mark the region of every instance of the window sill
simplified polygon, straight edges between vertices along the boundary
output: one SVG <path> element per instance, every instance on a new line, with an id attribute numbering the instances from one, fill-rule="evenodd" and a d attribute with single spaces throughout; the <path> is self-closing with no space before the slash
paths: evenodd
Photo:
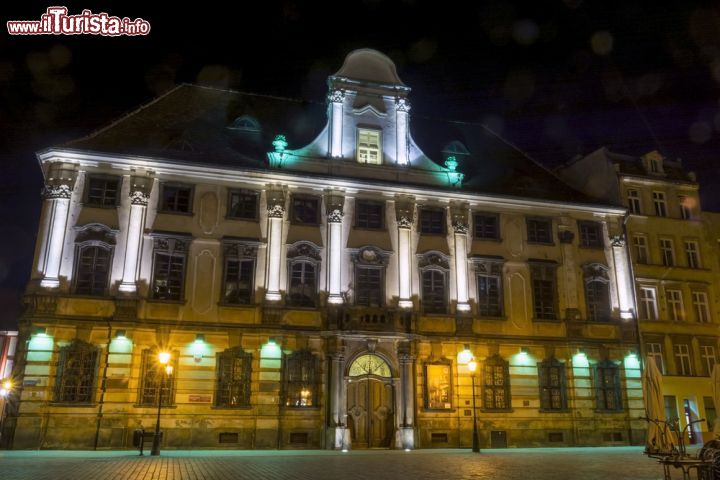
<path id="1" fill-rule="evenodd" d="M 532 241 L 528 240 L 527 243 L 528 245 L 539 246 L 555 246 L 555 242 L 548 242 Z"/>
<path id="2" fill-rule="evenodd" d="M 84 202 L 80 204 L 82 208 L 96 208 L 106 210 L 117 209 L 120 205 L 116 203 L 117 204 L 109 205 L 104 205 L 92 204 Z"/>
<path id="3" fill-rule="evenodd" d="M 498 243 L 502 243 L 503 241 L 503 239 L 502 238 L 498 238 L 482 237 L 473 236 L 473 240 L 481 241 L 485 241 Z"/>
<path id="4" fill-rule="evenodd" d="M 514 412 L 514 408 L 499 409 L 495 409 L 479 408 L 478 410 L 482 413 L 510 413 Z"/>
<path id="5" fill-rule="evenodd" d="M 251 308 L 253 309 L 257 307 L 257 303 L 236 303 L 222 302 L 218 302 L 217 306 L 221 307 L 234 308 Z"/>
<path id="6" fill-rule="evenodd" d="M 253 409 L 253 405 L 239 406 L 218 406 L 214 405 L 210 407 L 213 410 L 230 410 L 234 411 L 239 410 L 243 410 L 248 411 Z"/>
<path id="7" fill-rule="evenodd" d="M 157 404 L 153 405 L 145 404 L 135 404 L 134 403 L 133 408 L 151 408 L 156 409 L 158 408 Z M 174 405 L 162 405 L 163 410 L 164 409 L 177 409 L 177 405 L 173 404 Z"/>
<path id="8" fill-rule="evenodd" d="M 259 218 L 255 217 L 256 218 L 237 217 L 229 216 L 225 216 L 224 218 L 225 220 L 238 221 L 244 221 L 252 223 L 259 223 Z"/>
<path id="9" fill-rule="evenodd" d="M 157 213 L 160 214 L 176 215 L 183 216 L 191 217 L 194 216 L 194 212 L 184 212 L 174 211 L 158 210 Z"/>
<path id="10" fill-rule="evenodd" d="M 486 321 L 507 321 L 509 317 L 503 316 L 487 316 L 479 315 L 477 320 Z"/>
<path id="11" fill-rule="evenodd" d="M 544 323 L 562 323 L 561 319 L 557 318 L 539 318 L 533 317 L 532 320 L 533 322 Z"/>
<path id="12" fill-rule="evenodd" d="M 620 414 L 625 413 L 625 409 L 613 410 L 595 409 L 594 411 L 595 413 L 608 414 Z"/>
<path id="13" fill-rule="evenodd" d="M 560 413 L 558 414 L 572 413 L 571 409 L 567 408 L 561 409 L 541 409 L 543 408 L 539 409 L 539 413 Z"/>
<path id="14" fill-rule="evenodd" d="M 186 300 L 184 299 L 175 300 L 167 299 L 161 299 L 149 298 L 145 300 L 149 303 L 168 304 L 186 305 Z"/>
<path id="15" fill-rule="evenodd" d="M 425 407 L 427 408 L 423 408 L 423 411 L 427 413 L 454 413 L 458 410 L 455 408 L 429 408 Z M 469 406 L 470 409 L 472 409 L 472 406 Z"/>
<path id="16" fill-rule="evenodd" d="M 98 405 L 96 403 L 92 403 L 78 402 L 79 403 L 71 402 L 50 402 L 49 405 L 51 407 L 57 407 L 90 408 L 94 408 Z"/>

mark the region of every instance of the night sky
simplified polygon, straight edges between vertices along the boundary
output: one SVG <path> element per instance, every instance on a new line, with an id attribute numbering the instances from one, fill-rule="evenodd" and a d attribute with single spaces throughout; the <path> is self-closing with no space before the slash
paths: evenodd
<path id="1" fill-rule="evenodd" d="M 412 115 L 485 123 L 533 157 L 551 167 L 605 145 L 617 152 L 638 155 L 657 149 L 699 173 L 704 209 L 720 210 L 720 159 L 720 10 L 715 3 L 682 1 L 670 6 L 657 2 L 560 0 L 525 2 L 481 1 L 454 5 L 449 2 L 337 2 L 333 7 L 314 2 L 235 2 L 235 11 L 209 1 L 193 2 L 197 9 L 162 9 L 153 2 L 13 2 L 3 6 L 0 42 L 0 329 L 11 327 L 21 312 L 21 295 L 30 273 L 40 206 L 41 173 L 33 152 L 90 133 L 183 81 L 259 93 L 323 101 L 327 76 L 338 70 L 347 52 L 364 46 L 381 50 L 395 60 L 400 77 L 411 88 Z M 148 36 L 114 38 L 95 36 L 8 36 L 6 20 L 38 20 L 48 6 L 65 5 L 73 15 L 84 9 L 150 21 L 152 29 Z M 345 12 L 340 4 L 354 7 Z"/>

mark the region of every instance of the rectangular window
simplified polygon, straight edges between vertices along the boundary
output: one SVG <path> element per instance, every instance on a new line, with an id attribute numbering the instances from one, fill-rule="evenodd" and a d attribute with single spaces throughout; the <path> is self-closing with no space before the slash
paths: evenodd
<path id="1" fill-rule="evenodd" d="M 691 361 L 690 350 L 688 344 L 674 344 L 674 351 L 676 363 L 677 375 L 692 375 Z"/>
<path id="2" fill-rule="evenodd" d="M 556 360 L 552 359 L 538 364 L 538 370 L 539 380 L 541 409 L 546 411 L 559 410 L 565 410 L 567 406 L 565 382 L 565 369 L 564 365 Z"/>
<path id="3" fill-rule="evenodd" d="M 665 415 L 667 421 L 674 421 L 678 419 L 678 413 L 677 400 L 675 396 L 669 395 L 665 395 L 664 398 Z"/>
<path id="4" fill-rule="evenodd" d="M 252 355 L 243 351 L 240 347 L 232 349 L 228 349 L 217 355 L 217 381 L 215 403 L 217 407 L 231 408 L 236 407 L 245 407 L 250 406 L 250 395 Z"/>
<path id="5" fill-rule="evenodd" d="M 692 297 L 693 307 L 695 315 L 696 321 L 700 323 L 709 323 L 711 320 L 708 301 L 707 292 L 702 292 L 696 291 L 692 293 Z"/>
<path id="6" fill-rule="evenodd" d="M 76 341 L 60 349 L 59 354 L 54 401 L 65 403 L 93 403 L 95 396 L 95 378 L 98 360 L 98 349 L 91 345 Z"/>
<path id="7" fill-rule="evenodd" d="M 106 295 L 109 282 L 112 254 L 112 249 L 101 246 L 95 246 L 91 244 L 82 244 L 76 250 L 75 293 L 81 295 L 92 295 L 99 296 Z"/>
<path id="8" fill-rule="evenodd" d="M 424 208 L 420 210 L 420 232 L 424 234 L 444 234 L 446 230 L 445 227 L 445 210 L 443 209 Z"/>
<path id="9" fill-rule="evenodd" d="M 630 213 L 637 214 L 642 214 L 640 195 L 638 190 L 628 190 L 627 194 L 628 198 L 628 206 Z"/>
<path id="10" fill-rule="evenodd" d="M 293 306 L 308 307 L 314 307 L 316 303 L 317 293 L 317 277 L 316 279 L 317 265 L 313 262 L 300 260 L 291 262 L 289 268 L 289 274 L 288 303 Z"/>
<path id="11" fill-rule="evenodd" d="M 452 385 L 451 366 L 447 364 L 425 364 L 425 371 L 426 393 L 425 397 L 426 401 L 425 407 L 429 409 L 448 409 L 452 408 Z"/>
<path id="12" fill-rule="evenodd" d="M 184 289 L 184 279 L 186 258 L 188 242 L 180 238 L 154 237 L 154 254 L 152 284 L 152 298 L 158 300 L 169 300 L 178 301 L 183 299 Z"/>
<path id="13" fill-rule="evenodd" d="M 254 268 L 255 263 L 253 259 L 230 258 L 226 258 L 225 263 L 224 292 L 224 302 L 230 304 L 240 304 L 245 305 L 253 303 L 253 290 Z"/>
<path id="14" fill-rule="evenodd" d="M 474 236 L 476 239 L 493 240 L 500 240 L 499 231 L 499 216 L 494 214 L 476 214 L 474 217 Z"/>
<path id="15" fill-rule="evenodd" d="M 545 320 L 553 320 L 557 319 L 556 304 L 556 265 L 537 265 L 531 265 L 531 277 L 533 298 L 534 314 L 534 319 Z"/>
<path id="16" fill-rule="evenodd" d="M 243 190 L 231 190 L 229 193 L 227 217 L 235 219 L 252 220 L 257 220 L 258 216 L 258 193 L 253 191 Z"/>
<path id="17" fill-rule="evenodd" d="M 423 311 L 426 313 L 446 313 L 447 298 L 446 297 L 446 272 L 436 269 L 427 269 L 422 272 L 422 299 Z"/>
<path id="18" fill-rule="evenodd" d="M 383 305 L 384 301 L 383 274 L 383 269 L 371 267 L 367 267 L 356 265 L 356 304 L 359 305 L 379 307 Z"/>
<path id="19" fill-rule="evenodd" d="M 700 350 L 702 362 L 705 369 L 705 375 L 711 375 L 714 367 L 717 362 L 715 350 L 715 347 L 711 345 L 701 345 Z"/>
<path id="20" fill-rule="evenodd" d="M 528 242 L 532 243 L 547 244 L 551 244 L 553 243 L 551 226 L 552 228 L 552 222 L 550 219 L 540 218 L 527 218 L 527 230 Z"/>
<path id="21" fill-rule="evenodd" d="M 509 370 L 508 363 L 498 356 L 495 356 L 488 359 L 484 365 L 483 376 L 483 406 L 485 410 L 506 410 L 510 408 Z"/>
<path id="22" fill-rule="evenodd" d="M 640 287 L 640 314 L 642 319 L 651 320 L 658 320 L 656 289 L 652 287 Z"/>
<path id="23" fill-rule="evenodd" d="M 675 266 L 674 250 L 673 241 L 670 239 L 660 239 L 660 246 L 662 262 L 663 266 Z"/>
<path id="24" fill-rule="evenodd" d="M 120 179 L 115 177 L 96 177 L 90 176 L 88 179 L 86 201 L 87 205 L 103 207 L 113 207 L 119 204 L 120 186 Z"/>
<path id="25" fill-rule="evenodd" d="M 357 159 L 359 163 L 382 165 L 381 144 L 381 132 L 376 130 L 372 130 L 358 129 L 358 138 Z"/>
<path id="26" fill-rule="evenodd" d="M 663 217 L 667 217 L 667 212 L 665 194 L 662 192 L 653 191 L 653 200 L 655 211 L 656 216 Z"/>
<path id="27" fill-rule="evenodd" d="M 610 361 L 606 361 L 596 365 L 595 370 L 595 381 L 597 404 L 597 409 L 601 411 L 618 411 L 622 410 L 622 404 L 620 388 L 619 367 Z"/>
<path id="28" fill-rule="evenodd" d="M 192 195 L 193 189 L 191 186 L 170 184 L 162 184 L 161 187 L 159 211 L 166 213 L 192 213 Z"/>
<path id="29" fill-rule="evenodd" d="M 678 196 L 678 203 L 679 205 L 681 218 L 686 220 L 691 219 L 692 215 L 691 206 L 689 197 L 685 196 Z"/>
<path id="30" fill-rule="evenodd" d="M 502 317 L 502 311 L 501 281 L 500 276 L 480 274 L 477 276 L 478 294 L 478 315 L 488 317 Z"/>
<path id="31" fill-rule="evenodd" d="M 701 268 L 700 260 L 698 243 L 695 241 L 684 241 L 686 257 L 687 265 L 690 268 Z"/>
<path id="32" fill-rule="evenodd" d="M 376 229 L 384 229 L 385 206 L 383 203 L 371 201 L 358 200 L 356 204 L 356 212 L 355 225 L 357 228 Z"/>
<path id="33" fill-rule="evenodd" d="M 664 374 L 665 372 L 664 357 L 663 359 L 662 347 L 661 343 L 646 343 L 648 357 L 655 361 L 655 363 L 659 371 Z"/>
<path id="34" fill-rule="evenodd" d="M 284 402 L 286 406 L 297 407 L 312 407 L 317 406 L 318 388 L 318 380 L 320 377 L 318 358 L 307 349 L 303 349 L 295 352 L 285 357 L 285 367 L 283 372 L 284 382 Z"/>
<path id="35" fill-rule="evenodd" d="M 319 225 L 320 222 L 319 199 L 314 197 L 294 196 L 292 198 L 292 223 L 308 225 Z"/>
<path id="36" fill-rule="evenodd" d="M 174 389 L 177 372 L 178 356 L 176 351 L 171 356 L 171 363 L 173 366 L 172 374 L 168 375 L 165 369 L 159 362 L 158 357 L 158 351 L 149 349 L 145 349 L 142 353 L 141 373 L 140 380 L 138 404 L 144 406 L 151 406 L 156 407 L 160 399 L 163 406 L 170 406 L 174 404 Z"/>
<path id="37" fill-rule="evenodd" d="M 602 248 L 603 246 L 602 228 L 601 224 L 597 222 L 579 221 L 578 226 L 580 234 L 580 246 L 591 248 Z"/>
<path id="38" fill-rule="evenodd" d="M 633 246 L 635 255 L 635 259 L 638 264 L 649 264 L 649 257 L 647 241 L 646 237 L 639 235 L 633 235 Z"/>
<path id="39" fill-rule="evenodd" d="M 684 321 L 684 308 L 682 298 L 682 292 L 679 290 L 666 290 L 666 295 L 668 315 L 669 319 L 673 321 Z"/>

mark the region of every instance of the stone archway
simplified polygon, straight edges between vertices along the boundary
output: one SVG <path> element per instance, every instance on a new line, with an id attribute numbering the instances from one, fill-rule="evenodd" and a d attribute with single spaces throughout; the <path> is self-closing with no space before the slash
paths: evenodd
<path id="1" fill-rule="evenodd" d="M 350 431 L 351 441 L 354 448 L 389 448 L 392 444 L 394 433 L 394 424 L 395 402 L 392 373 L 389 364 L 380 356 L 372 353 L 368 353 L 359 356 L 351 363 L 348 371 L 347 392 L 347 421 Z"/>

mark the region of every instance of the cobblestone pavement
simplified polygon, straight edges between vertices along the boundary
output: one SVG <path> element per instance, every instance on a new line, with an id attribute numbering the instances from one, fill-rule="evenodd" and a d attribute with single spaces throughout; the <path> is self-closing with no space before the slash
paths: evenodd
<path id="1" fill-rule="evenodd" d="M 642 449 L 637 447 L 618 447 L 614 448 L 533 449 L 484 450 L 480 455 L 464 450 L 372 451 L 352 451 L 348 453 L 320 451 L 163 451 L 160 457 L 140 457 L 129 451 L 92 452 L 74 451 L 18 451 L 0 452 L 0 479 L 5 480 L 59 480 L 63 479 L 84 480 L 108 479 L 125 480 L 230 480 L 247 479 L 330 480 L 383 479 L 412 480 L 435 479 L 449 480 L 462 479 L 552 480 L 576 479 L 581 480 L 611 479 L 658 480 L 662 478 L 661 466 L 642 455 Z"/>

